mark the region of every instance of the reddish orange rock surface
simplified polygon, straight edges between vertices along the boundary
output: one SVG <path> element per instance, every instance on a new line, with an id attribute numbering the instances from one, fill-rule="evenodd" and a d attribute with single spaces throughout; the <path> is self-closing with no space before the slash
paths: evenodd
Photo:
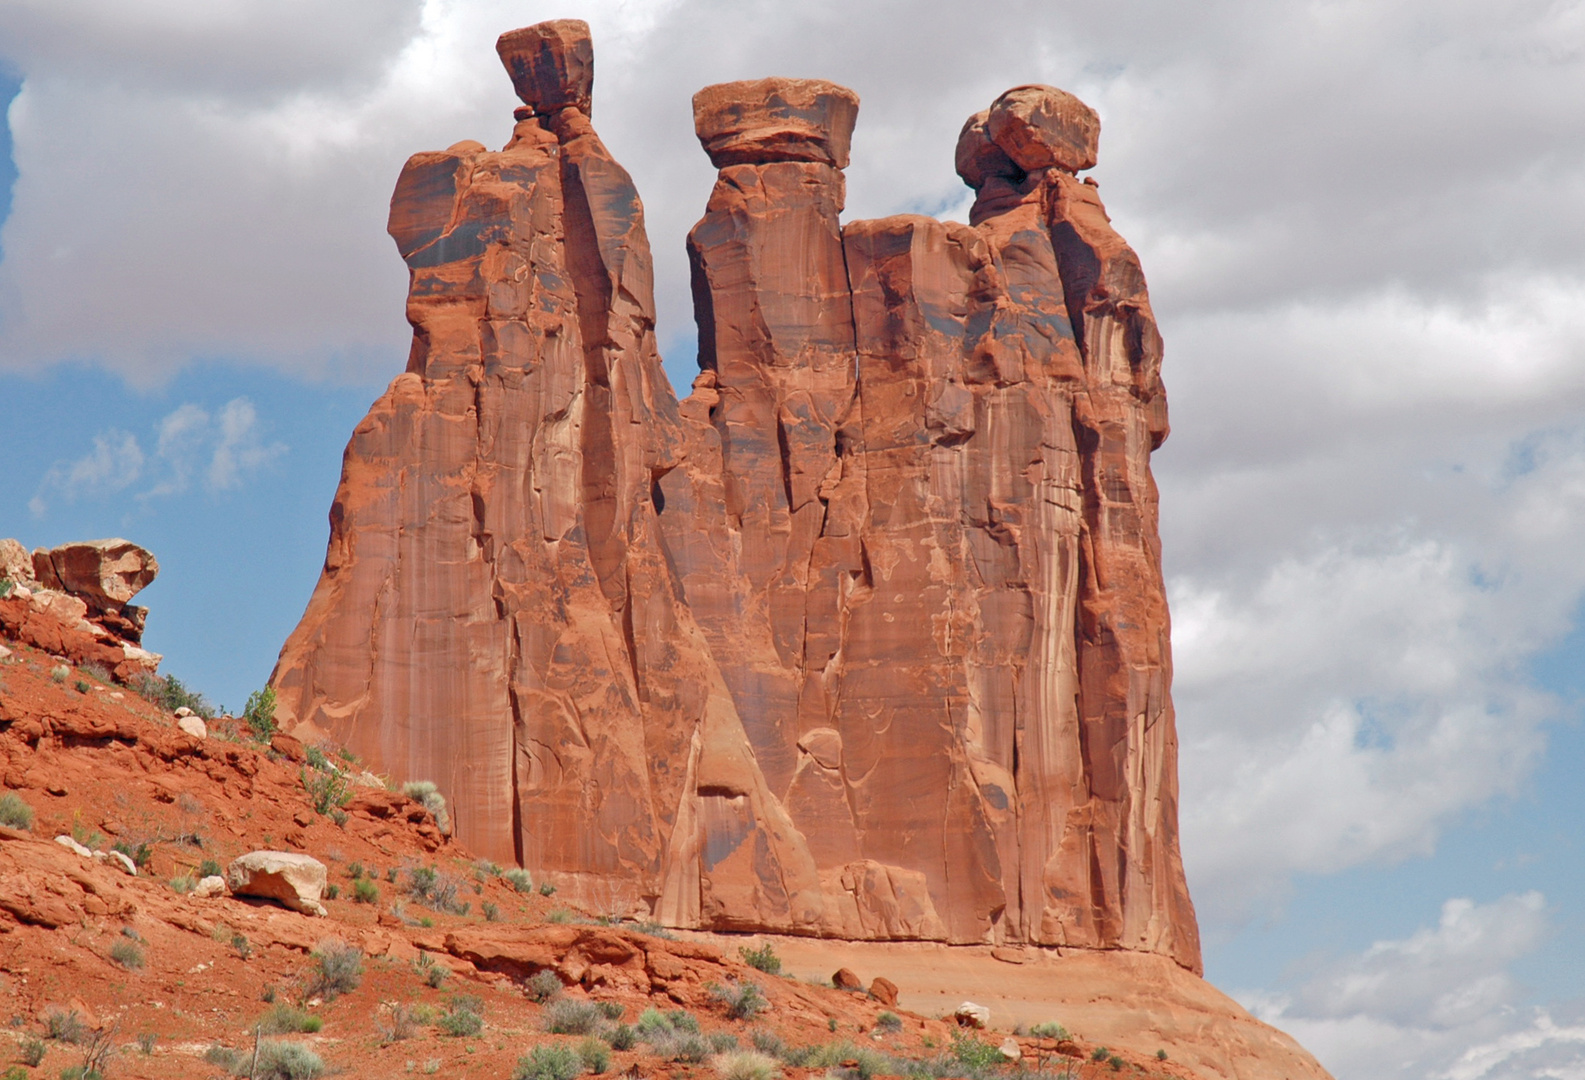
<path id="1" fill-rule="evenodd" d="M 1149 456 L 1167 432 L 1157 334 L 1137 257 L 1111 228 L 1094 189 L 1072 173 L 1093 163 L 1099 123 L 1083 103 L 1049 87 L 1016 88 L 965 127 L 957 166 L 978 193 L 970 226 L 914 216 L 842 223 L 843 173 L 858 99 L 828 82 L 776 79 L 709 87 L 695 97 L 696 129 L 720 176 L 689 242 L 703 372 L 680 404 L 662 374 L 655 346 L 651 265 L 638 193 L 588 123 L 592 54 L 582 25 L 563 21 L 505 35 L 499 48 L 529 111 L 500 153 L 469 142 L 409 160 L 392 201 L 390 231 L 411 271 L 412 357 L 348 444 L 323 577 L 273 676 L 281 717 L 302 738 L 331 737 L 398 777 L 436 780 L 452 805 L 458 839 L 490 858 L 520 861 L 582 903 L 648 914 L 670 925 L 842 937 L 1121 948 L 1157 953 L 1198 971 L 1198 934 L 1179 859 L 1168 629 Z"/>

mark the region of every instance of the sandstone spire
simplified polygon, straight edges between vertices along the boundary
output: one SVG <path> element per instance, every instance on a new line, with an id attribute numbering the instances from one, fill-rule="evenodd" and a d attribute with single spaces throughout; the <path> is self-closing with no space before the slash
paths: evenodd
<path id="1" fill-rule="evenodd" d="M 465 843 L 494 859 L 517 859 L 583 902 L 649 913 L 672 925 L 876 938 L 1037 943 L 1152 951 L 1198 969 L 1197 933 L 1178 855 L 1170 659 L 1149 456 L 1166 433 L 1159 344 L 1137 260 L 1077 172 L 1093 165 L 1100 124 L 1084 104 L 1052 87 L 1016 87 L 966 124 L 955 163 L 978 194 L 970 226 L 913 216 L 840 223 L 857 96 L 828 82 L 776 78 L 708 87 L 694 98 L 697 135 L 720 174 L 689 241 L 702 372 L 680 404 L 662 375 L 655 343 L 650 260 L 637 191 L 588 123 L 593 63 L 586 25 L 563 20 L 505 34 L 497 48 L 526 107 L 502 152 L 467 143 L 409 160 L 392 201 L 390 230 L 411 270 L 412 358 L 349 443 L 323 577 L 273 676 L 283 714 L 305 734 L 343 741 L 385 772 L 441 783 Z"/>

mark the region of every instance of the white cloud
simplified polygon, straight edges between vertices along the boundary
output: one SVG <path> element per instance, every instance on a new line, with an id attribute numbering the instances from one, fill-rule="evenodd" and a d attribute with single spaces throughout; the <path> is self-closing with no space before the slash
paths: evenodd
<path id="1" fill-rule="evenodd" d="M 47 471 L 37 492 L 29 502 L 30 511 L 37 517 L 43 517 L 48 508 L 45 491 L 71 504 L 81 498 L 101 497 L 119 492 L 134 484 L 142 476 L 145 458 L 136 437 L 114 428 L 95 436 L 93 450 L 83 457 L 71 462 L 58 462 Z"/>
<path id="2" fill-rule="evenodd" d="M 1545 746 L 1545 723 L 1558 715 L 1557 703 L 1528 684 L 1524 662 L 1565 633 L 1585 588 L 1575 539 L 1585 527 L 1585 429 L 1541 433 L 1519 446 L 1463 444 L 1463 469 L 1436 468 L 1435 450 L 1385 455 L 1371 442 L 1324 457 L 1200 473 L 1201 491 L 1168 515 L 1167 549 L 1178 531 L 1185 535 L 1171 580 L 1177 698 L 1182 739 L 1183 827 L 1191 884 L 1213 935 L 1280 899 L 1292 873 L 1321 873 L 1428 852 L 1450 816 L 1513 789 Z M 1213 554 L 1192 562 L 1197 544 Z"/>
<path id="3" fill-rule="evenodd" d="M 247 398 L 234 399 L 223 406 L 217 418 L 196 404 L 183 403 L 156 423 L 153 457 L 146 456 L 136 436 L 113 429 L 94 437 L 94 450 L 74 462 L 58 462 L 47 470 L 28 506 L 36 517 L 45 516 L 51 499 L 59 498 L 69 503 L 88 498 L 110 498 L 146 480 L 147 486 L 133 493 L 137 501 L 144 504 L 189 492 L 196 476 L 201 477 L 203 488 L 212 494 L 238 488 L 250 474 L 286 453 L 287 447 L 279 442 L 264 443 L 256 410 Z"/>
<path id="4" fill-rule="evenodd" d="M 1485 905 L 1459 898 L 1445 901 L 1438 923 L 1402 939 L 1376 942 L 1361 954 L 1326 965 L 1289 993 L 1258 992 L 1236 995 L 1256 1015 L 1293 1033 L 1336 1075 L 1351 1080 L 1381 1080 L 1408 1076 L 1454 1080 L 1515 1080 L 1519 1077 L 1560 1076 L 1553 1068 L 1585 1069 L 1585 1028 L 1557 1025 L 1545 1010 L 1520 1009 L 1522 991 L 1508 968 L 1541 946 L 1551 930 L 1544 897 L 1538 892 L 1507 895 Z"/>
<path id="5" fill-rule="evenodd" d="M 597 35 L 596 123 L 645 196 L 660 269 L 661 338 L 679 344 L 692 333 L 681 237 L 701 211 L 713 174 L 693 138 L 688 97 L 703 83 L 775 72 L 836 78 L 864 97 L 849 178 L 851 216 L 959 206 L 966 191 L 951 172 L 952 145 L 963 118 L 1016 81 L 1057 81 L 1094 101 L 1106 122 L 1099 174 L 1119 223 L 1141 248 L 1165 316 L 1213 310 L 1257 314 L 1301 300 L 1350 308 L 1395 288 L 1429 306 L 1475 303 L 1537 273 L 1577 298 L 1585 270 L 1585 139 L 1570 110 L 1585 88 L 1585 61 L 1566 45 L 1580 24 L 1579 6 L 1527 0 L 1380 5 L 1229 2 L 1188 6 L 1153 0 L 1106 5 L 1008 0 L 993 31 L 950 4 L 914 5 L 903 19 L 893 4 L 818 0 L 792 5 L 584 0 L 552 8 L 493 0 L 401 0 L 375 5 L 169 0 L 136 6 L 20 0 L 0 10 L 0 53 L 26 80 L 10 113 L 20 174 L 0 278 L 8 297 L 1 363 L 93 356 L 141 380 L 163 377 L 199 356 L 239 357 L 316 377 L 373 378 L 401 367 L 403 270 L 383 232 L 385 203 L 404 157 L 467 137 L 504 142 L 514 101 L 491 48 L 499 31 L 554 14 L 588 17 Z"/>
<path id="6" fill-rule="evenodd" d="M 284 452 L 286 446 L 278 444 L 262 445 L 255 408 L 248 400 L 239 398 L 228 402 L 223 408 L 217 421 L 218 435 L 206 474 L 206 484 L 212 490 L 230 490 L 241 485 L 243 477 Z"/>

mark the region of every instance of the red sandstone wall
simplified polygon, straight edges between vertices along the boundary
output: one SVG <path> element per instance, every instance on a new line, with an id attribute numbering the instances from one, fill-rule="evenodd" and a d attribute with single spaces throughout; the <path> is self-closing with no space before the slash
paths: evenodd
<path id="1" fill-rule="evenodd" d="M 1099 124 L 1083 103 L 1050 88 L 1016 88 L 965 126 L 958 169 L 979 192 L 971 227 L 914 216 L 840 223 L 855 95 L 827 82 L 777 79 L 710 87 L 694 100 L 700 138 L 721 173 L 690 243 L 703 372 L 680 404 L 663 376 L 654 342 L 651 264 L 637 192 L 590 127 L 588 28 L 567 20 L 503 35 L 500 50 L 526 107 L 502 152 L 467 143 L 410 160 L 393 195 L 390 230 L 410 268 L 411 362 L 352 435 L 336 500 L 325 573 L 273 676 L 282 715 L 304 732 L 347 744 L 386 772 L 441 783 L 461 836 L 475 851 L 532 867 L 584 902 L 677 925 L 872 938 L 1034 942 L 1161 952 L 1197 971 L 1199 940 L 1178 854 L 1170 654 L 1149 455 L 1166 435 L 1160 347 L 1138 262 L 1076 170 L 1092 166 Z"/>

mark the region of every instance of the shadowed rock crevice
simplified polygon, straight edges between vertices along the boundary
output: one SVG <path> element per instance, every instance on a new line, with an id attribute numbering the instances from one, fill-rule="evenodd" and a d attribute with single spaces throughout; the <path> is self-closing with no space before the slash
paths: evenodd
<path id="1" fill-rule="evenodd" d="M 524 104 L 505 149 L 466 143 L 409 160 L 392 199 L 390 230 L 411 271 L 412 358 L 349 443 L 321 581 L 273 676 L 281 716 L 303 733 L 340 740 L 393 775 L 437 781 L 455 809 L 457 836 L 486 857 L 521 862 L 576 901 L 685 926 L 822 936 L 1144 950 L 1199 970 L 1198 936 L 1179 857 L 1167 620 L 1149 455 L 1167 434 L 1161 351 L 1137 257 L 1111 229 L 1094 187 L 1073 174 L 1094 164 L 1099 121 L 1082 102 L 1050 87 L 1015 87 L 965 125 L 955 164 L 977 193 L 970 226 L 913 215 L 841 222 L 856 94 L 827 82 L 776 78 L 708 87 L 694 98 L 696 131 L 719 176 L 688 242 L 702 372 L 680 403 L 663 376 L 655 344 L 652 269 L 638 193 L 588 122 L 593 58 L 586 26 L 563 20 L 505 34 L 498 48 Z"/>

